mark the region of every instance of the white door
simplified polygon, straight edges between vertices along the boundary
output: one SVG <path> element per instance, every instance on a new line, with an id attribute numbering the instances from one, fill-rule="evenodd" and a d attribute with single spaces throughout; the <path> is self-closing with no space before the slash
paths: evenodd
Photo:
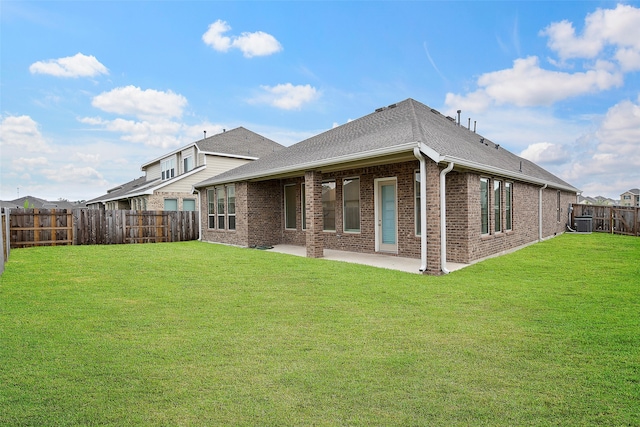
<path id="1" fill-rule="evenodd" d="M 377 224 L 376 231 L 376 251 L 397 253 L 397 187 L 395 178 L 389 179 L 381 179 L 377 180 L 376 187 L 375 201 L 376 205 L 376 220 Z"/>

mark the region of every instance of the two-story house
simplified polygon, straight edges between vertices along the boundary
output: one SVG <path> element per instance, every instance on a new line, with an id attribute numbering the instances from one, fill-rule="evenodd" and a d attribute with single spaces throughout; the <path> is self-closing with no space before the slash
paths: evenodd
<path id="1" fill-rule="evenodd" d="M 636 188 L 627 191 L 621 194 L 620 199 L 620 206 L 629 206 L 640 207 L 640 189 Z"/>
<path id="2" fill-rule="evenodd" d="M 176 210 L 198 210 L 198 202 L 192 191 L 192 185 L 244 164 L 284 148 L 283 146 L 267 138 L 242 127 L 238 127 L 203 139 L 177 149 L 142 165 L 143 176 L 109 190 L 106 194 L 88 201 L 87 206 L 94 209 Z"/>

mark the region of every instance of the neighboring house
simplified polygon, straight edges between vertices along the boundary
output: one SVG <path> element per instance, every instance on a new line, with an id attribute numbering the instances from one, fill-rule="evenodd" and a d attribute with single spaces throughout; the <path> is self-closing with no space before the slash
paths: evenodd
<path id="1" fill-rule="evenodd" d="M 577 189 L 533 163 L 517 156 L 438 112 L 412 99 L 407 99 L 298 143 L 273 154 L 196 184 L 203 208 L 201 212 L 202 240 L 250 247 L 289 244 L 305 246 L 308 257 L 322 257 L 324 248 L 356 252 L 389 254 L 421 259 L 421 271 L 433 274 L 447 273 L 446 262 L 467 263 L 565 232 L 569 205 L 576 202 Z"/>
<path id="2" fill-rule="evenodd" d="M 0 204 L 2 208 L 24 208 L 26 204 L 30 208 L 61 209 L 71 209 L 85 206 L 84 203 L 75 203 L 65 200 L 49 201 L 31 196 L 26 196 L 10 201 L 1 201 Z"/>
<path id="3" fill-rule="evenodd" d="M 192 194 L 192 185 L 196 183 L 284 148 L 282 145 L 242 127 L 239 127 L 192 143 L 142 165 L 143 176 L 109 190 L 106 194 L 88 201 L 87 206 L 94 209 L 175 210 L 198 210 L 197 198 Z"/>
<path id="4" fill-rule="evenodd" d="M 593 205 L 604 206 L 613 206 L 618 205 L 618 201 L 613 199 L 604 197 L 605 196 L 599 196 L 593 197 L 578 195 L 578 203 L 581 204 Z"/>
<path id="5" fill-rule="evenodd" d="M 636 188 L 627 191 L 621 194 L 620 199 L 620 206 L 629 206 L 640 207 L 640 189 Z"/>

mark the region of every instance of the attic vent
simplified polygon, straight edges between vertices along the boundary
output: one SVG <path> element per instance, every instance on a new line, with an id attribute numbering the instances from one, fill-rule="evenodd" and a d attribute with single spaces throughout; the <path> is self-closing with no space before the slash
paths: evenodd
<path id="1" fill-rule="evenodd" d="M 382 107 L 377 109 L 376 108 L 375 112 L 380 112 L 385 110 L 386 108 L 387 107 Z"/>
<path id="2" fill-rule="evenodd" d="M 438 110 L 434 109 L 431 109 L 431 112 L 437 114 L 441 114 Z"/>
<path id="3" fill-rule="evenodd" d="M 395 104 L 390 104 L 388 107 L 389 109 L 394 108 L 398 105 L 394 103 Z"/>
<path id="4" fill-rule="evenodd" d="M 453 117 L 449 116 L 446 117 L 449 121 L 454 122 L 455 122 L 455 119 Z"/>

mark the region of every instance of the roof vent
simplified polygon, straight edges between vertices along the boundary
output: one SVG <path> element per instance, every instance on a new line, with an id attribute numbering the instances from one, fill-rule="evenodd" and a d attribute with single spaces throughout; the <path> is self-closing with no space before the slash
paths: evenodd
<path id="1" fill-rule="evenodd" d="M 391 104 L 386 108 L 392 109 L 390 108 L 394 108 L 398 105 L 394 103 L 395 104 Z"/>
<path id="2" fill-rule="evenodd" d="M 435 114 L 441 114 L 438 110 L 434 109 L 431 109 L 431 112 Z"/>
<path id="3" fill-rule="evenodd" d="M 449 116 L 446 117 L 449 121 L 454 122 L 455 122 L 455 119 L 453 117 Z"/>
<path id="4" fill-rule="evenodd" d="M 499 149 L 500 145 L 501 144 L 495 144 L 495 149 Z"/>
<path id="5" fill-rule="evenodd" d="M 480 143 L 483 144 L 484 142 L 484 138 L 480 138 Z"/>
<path id="6" fill-rule="evenodd" d="M 385 110 L 386 108 L 387 107 L 382 107 L 377 109 L 376 108 L 375 112 L 380 112 Z"/>

